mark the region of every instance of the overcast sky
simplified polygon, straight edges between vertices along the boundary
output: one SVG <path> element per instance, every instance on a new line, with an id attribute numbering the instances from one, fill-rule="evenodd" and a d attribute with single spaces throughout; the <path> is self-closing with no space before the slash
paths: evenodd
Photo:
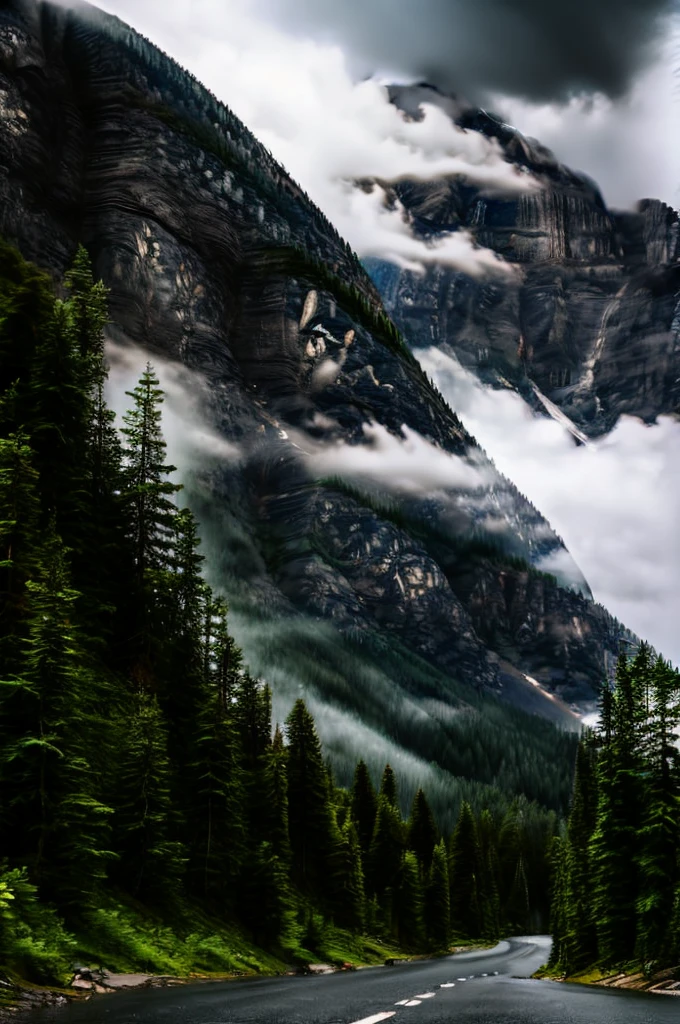
<path id="1" fill-rule="evenodd" d="M 680 32 L 676 3 L 671 0 L 191 0 L 103 0 L 102 6 L 133 24 L 193 72 L 236 112 L 305 188 L 362 256 L 379 255 L 414 269 L 430 259 L 444 260 L 471 273 L 510 272 L 491 252 L 475 248 L 465 234 L 450 236 L 435 252 L 414 239 L 398 210 L 386 211 L 377 190 L 371 196 L 350 187 L 351 179 L 365 176 L 432 175 L 452 170 L 493 187 L 530 190 L 536 184 L 504 163 L 494 145 L 477 134 L 458 132 L 438 109 L 429 109 L 421 122 L 407 124 L 387 102 L 382 82 L 424 78 L 496 109 L 521 130 L 552 147 L 561 159 L 597 179 L 609 204 L 629 207 L 642 196 L 655 196 L 680 206 Z M 651 429 L 627 419 L 606 440 L 591 448 L 576 448 L 559 425 L 533 416 L 518 398 L 486 391 L 432 358 L 429 367 L 470 430 L 563 536 L 601 602 L 666 653 L 680 662 L 680 546 L 679 425 L 667 419 Z"/>

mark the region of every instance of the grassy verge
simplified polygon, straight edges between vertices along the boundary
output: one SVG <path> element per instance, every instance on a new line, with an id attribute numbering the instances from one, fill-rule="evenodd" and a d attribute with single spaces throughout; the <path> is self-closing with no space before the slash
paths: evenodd
<path id="1" fill-rule="evenodd" d="M 663 969 L 643 971 L 641 964 L 630 963 L 622 965 L 616 970 L 594 965 L 572 975 L 568 975 L 556 968 L 544 966 L 535 973 L 533 977 L 579 984 L 603 987 L 623 988 L 636 991 L 680 994 L 680 965 Z"/>
<path id="2" fill-rule="evenodd" d="M 352 934 L 317 919 L 315 928 L 291 922 L 287 944 L 274 949 L 263 949 L 236 925 L 215 920 L 198 906 L 183 905 L 170 917 L 159 917 L 142 905 L 112 898 L 108 903 L 84 912 L 66 929 L 53 912 L 44 909 L 52 918 L 48 927 L 37 928 L 7 949 L 0 972 L 0 1019 L 5 1019 L 2 1010 L 12 1008 L 27 1009 L 91 995 L 90 991 L 76 991 L 69 987 L 75 970 L 106 971 L 114 975 L 137 974 L 153 978 L 191 981 L 273 976 L 306 969 L 306 965 L 322 963 L 338 969 L 383 964 L 390 959 L 410 958 L 410 954 L 379 938 Z"/>

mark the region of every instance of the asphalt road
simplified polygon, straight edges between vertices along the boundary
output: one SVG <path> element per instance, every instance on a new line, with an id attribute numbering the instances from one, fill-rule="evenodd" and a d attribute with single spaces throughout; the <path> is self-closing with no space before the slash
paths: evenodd
<path id="1" fill-rule="evenodd" d="M 656 996 L 529 979 L 530 975 L 547 959 L 551 940 L 543 936 L 513 938 L 488 951 L 464 954 L 436 960 L 329 975 L 225 982 L 103 996 L 64 1008 L 39 1011 L 28 1018 L 36 1024 L 208 1024 L 379 1024 L 386 1020 L 393 1024 L 582 1024 L 650 1024 L 680 1021 L 680 998 Z"/>

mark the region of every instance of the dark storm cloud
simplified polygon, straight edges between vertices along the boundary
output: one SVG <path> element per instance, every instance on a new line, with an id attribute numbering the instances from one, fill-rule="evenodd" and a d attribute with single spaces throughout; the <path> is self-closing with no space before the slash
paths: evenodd
<path id="1" fill-rule="evenodd" d="M 345 45 L 353 57 L 358 72 L 398 74 L 429 80 L 441 87 L 472 94 L 496 90 L 534 100 L 557 100 L 582 91 L 600 91 L 613 98 L 624 94 L 636 72 L 647 62 L 661 28 L 663 16 L 677 9 L 677 0 L 256 0 L 257 4 L 285 26 Z"/>

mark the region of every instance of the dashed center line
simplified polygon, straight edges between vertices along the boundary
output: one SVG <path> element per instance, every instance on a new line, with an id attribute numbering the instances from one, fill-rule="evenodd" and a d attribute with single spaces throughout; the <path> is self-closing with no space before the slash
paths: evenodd
<path id="1" fill-rule="evenodd" d="M 382 1012 L 352 1023 L 354 1024 L 376 1024 L 395 1015 L 396 1011 L 388 1011 L 386 1012 Z"/>
<path id="2" fill-rule="evenodd" d="M 412 1007 L 421 1005 L 421 1001 L 436 997 L 436 991 L 422 993 L 410 999 L 403 999 L 395 1002 L 394 1006 L 399 1006 Z M 355 1024 L 378 1024 L 383 1021 L 396 1015 L 396 1011 L 385 1011 L 352 1023 Z M 447 989 L 455 987 L 456 982 L 448 982 L 439 984 L 439 989 Z M 459 977 L 456 981 L 461 982 L 474 979 L 477 976 L 471 975 L 467 977 Z M 486 972 L 479 976 L 485 978 L 489 976 Z M 495 971 L 493 976 L 498 976 L 499 972 Z"/>

